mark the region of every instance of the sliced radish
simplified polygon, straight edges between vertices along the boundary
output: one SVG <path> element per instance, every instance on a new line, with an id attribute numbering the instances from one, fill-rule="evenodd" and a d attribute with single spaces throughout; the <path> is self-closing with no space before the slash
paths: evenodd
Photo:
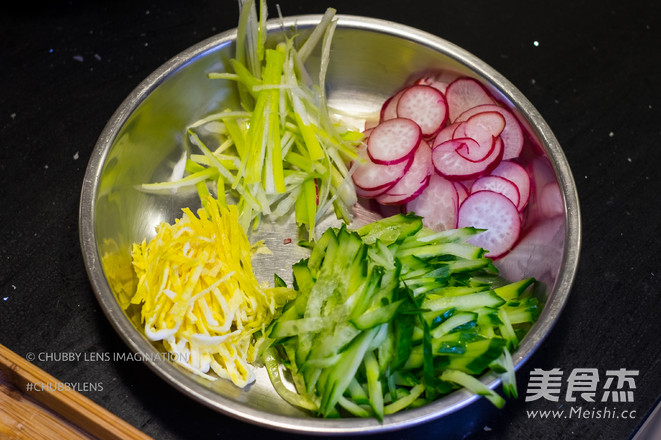
<path id="1" fill-rule="evenodd" d="M 434 147 L 432 151 L 432 162 L 437 172 L 442 175 L 451 180 L 460 180 L 479 177 L 488 173 L 497 166 L 502 157 L 502 142 L 500 138 L 496 138 L 493 143 L 493 148 L 489 155 L 483 160 L 475 162 L 467 159 L 457 150 L 469 150 L 472 148 L 478 148 L 477 142 L 469 138 L 461 138 L 447 141 Z"/>
<path id="2" fill-rule="evenodd" d="M 385 101 L 381 108 L 380 115 L 380 122 L 384 121 L 398 117 L 397 116 L 397 107 L 399 99 L 404 91 L 405 90 L 400 90 L 393 95 Z"/>
<path id="3" fill-rule="evenodd" d="M 474 181 L 471 187 L 471 194 L 479 191 L 488 190 L 502 194 L 512 201 L 513 204 L 518 207 L 520 197 L 518 188 L 514 183 L 507 179 L 499 176 L 490 175 L 481 177 Z"/>
<path id="4" fill-rule="evenodd" d="M 458 215 L 457 228 L 472 227 L 487 230 L 470 239 L 469 242 L 488 251 L 485 255 L 492 258 L 501 256 L 508 252 L 514 245 L 519 237 L 521 226 L 521 220 L 516 206 L 504 195 L 490 191 L 478 191 L 468 196 L 459 208 Z"/>
<path id="5" fill-rule="evenodd" d="M 456 122 L 466 121 L 471 117 L 478 113 L 485 112 L 498 112 L 505 118 L 505 126 L 500 135 L 503 140 L 504 145 L 503 160 L 506 160 L 518 157 L 523 149 L 524 141 L 524 137 L 523 130 L 519 121 L 515 115 L 508 109 L 499 105 L 493 104 L 483 104 L 468 109 L 462 113 L 457 117 Z"/>
<path id="6" fill-rule="evenodd" d="M 412 159 L 392 165 L 387 165 L 377 164 L 372 161 L 367 154 L 363 151 L 360 156 L 360 160 L 355 161 L 352 166 L 355 167 L 352 177 L 355 185 L 363 190 L 372 191 L 381 190 L 385 191 L 395 185 L 405 174 L 411 165 Z"/>
<path id="7" fill-rule="evenodd" d="M 364 161 L 354 163 L 353 177 L 358 197 L 371 199 L 377 210 L 404 210 L 422 216 L 425 226 L 438 230 L 470 226 L 487 230 L 473 238 L 471 242 L 486 249 L 489 257 L 496 258 L 505 255 L 519 239 L 524 209 L 530 202 L 533 184 L 531 176 L 521 165 L 514 161 L 522 152 L 526 137 L 523 126 L 513 111 L 496 100 L 478 79 L 461 76 L 455 72 L 440 71 L 430 73 L 396 92 L 382 105 L 378 120 L 365 125 L 365 149 L 360 153 Z M 537 195 L 543 213 L 550 216 L 560 213 L 556 187 L 548 186 Z"/>
<path id="8" fill-rule="evenodd" d="M 531 190 L 531 181 L 530 176 L 523 166 L 510 160 L 502 160 L 495 169 L 491 170 L 491 175 L 503 177 L 516 185 L 518 189 L 520 197 L 517 208 L 520 212 L 525 208 L 529 201 Z"/>
<path id="9" fill-rule="evenodd" d="M 374 163 L 387 165 L 394 164 L 405 161 L 411 158 L 420 143 L 422 136 L 420 128 L 414 121 L 404 118 L 395 118 L 382 122 L 372 129 L 367 142 L 367 153 Z"/>
<path id="10" fill-rule="evenodd" d="M 433 172 L 433 166 L 431 163 L 431 149 L 425 141 L 422 141 L 414 156 L 413 161 L 409 169 L 401 179 L 384 193 L 376 197 L 377 202 L 387 205 L 399 205 L 404 204 L 417 197 L 425 188 L 428 185 L 430 176 Z"/>
<path id="11" fill-rule="evenodd" d="M 461 204 L 468 196 L 468 191 L 465 185 L 461 182 L 456 181 L 452 181 L 453 184 L 457 192 L 458 198 L 458 205 L 462 205 Z"/>
<path id="12" fill-rule="evenodd" d="M 505 127 L 505 119 L 499 112 L 482 112 L 474 115 L 457 125 L 453 134 L 453 138 L 470 138 L 476 141 L 480 147 L 476 148 L 464 148 L 459 150 L 459 154 L 472 161 L 481 161 L 490 153 L 493 146 L 494 139 L 498 137 Z"/>
<path id="13" fill-rule="evenodd" d="M 466 77 L 461 77 L 449 84 L 445 93 L 448 106 L 449 118 L 450 122 L 454 122 L 460 114 L 473 107 L 486 104 L 494 104 L 494 100 L 489 93 L 480 82 L 472 78 Z"/>
<path id="14" fill-rule="evenodd" d="M 449 84 L 460 76 L 458 73 L 447 70 L 442 70 L 425 76 L 417 80 L 416 84 L 431 86 L 441 91 L 444 95 Z"/>
<path id="15" fill-rule="evenodd" d="M 405 89 L 398 101 L 397 106 L 397 113 L 398 117 L 411 119 L 419 125 L 424 137 L 430 137 L 436 135 L 447 120 L 447 104 L 444 96 L 440 91 L 433 87 L 425 85 L 414 85 Z"/>
<path id="16" fill-rule="evenodd" d="M 367 190 L 369 189 L 364 189 L 356 185 L 355 184 L 356 195 L 361 198 L 364 198 L 368 199 L 375 198 L 380 195 L 386 192 L 390 188 L 391 187 L 387 186 L 383 188 L 375 189 Z"/>
<path id="17" fill-rule="evenodd" d="M 389 191 L 373 198 L 382 205 L 404 205 L 410 201 L 415 199 L 422 193 L 429 183 L 430 175 L 428 175 L 421 181 L 414 185 L 407 186 L 404 190 L 414 190 L 410 193 L 403 193 L 398 189 L 390 188 L 395 192 L 391 193 L 389 189 Z M 404 183 L 406 179 L 402 179 L 397 184 Z"/>
<path id="18" fill-rule="evenodd" d="M 437 174 L 430 176 L 429 184 L 421 194 L 406 205 L 406 211 L 411 212 L 423 217 L 422 221 L 425 226 L 437 231 L 452 229 L 456 228 L 457 218 L 457 212 L 459 204 L 459 196 L 455 186 L 452 182 Z"/>
<path id="19" fill-rule="evenodd" d="M 439 132 L 435 138 L 432 143 L 432 147 L 440 144 L 444 142 L 452 139 L 454 132 L 460 123 L 455 123 L 444 126 Z"/>

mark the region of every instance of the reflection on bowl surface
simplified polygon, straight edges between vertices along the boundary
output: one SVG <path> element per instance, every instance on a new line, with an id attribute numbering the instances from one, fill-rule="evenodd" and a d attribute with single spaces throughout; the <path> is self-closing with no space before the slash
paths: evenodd
<path id="1" fill-rule="evenodd" d="M 159 350 L 136 329 L 134 313 L 123 311 L 135 287 L 131 274 L 129 245 L 154 235 L 154 227 L 162 221 L 172 222 L 181 215 L 181 208 L 200 205 L 196 192 L 179 192 L 166 197 L 138 191 L 136 185 L 167 180 L 184 153 L 181 140 L 186 126 L 212 112 L 238 105 L 238 98 L 227 82 L 208 80 L 208 72 L 229 71 L 229 59 L 233 56 L 235 31 L 228 31 L 198 44 L 175 57 L 147 78 L 125 101 L 112 117 L 99 139 L 89 164 L 81 195 L 80 226 L 81 245 L 91 282 L 102 308 L 117 331 L 131 349 L 144 354 L 151 369 L 185 394 L 219 411 L 249 422 L 282 430 L 310 433 L 371 433 L 408 427 L 446 415 L 475 401 L 476 397 L 464 392 L 456 392 L 426 406 L 387 416 L 382 423 L 371 419 L 324 420 L 315 418 L 283 402 L 273 389 L 265 371 L 258 369 L 256 382 L 246 389 L 239 389 L 227 381 L 208 382 L 154 355 Z M 540 115 L 516 88 L 482 61 L 445 40 L 405 26 L 373 19 L 340 15 L 333 43 L 327 81 L 328 104 L 359 121 L 379 110 L 385 99 L 404 84 L 427 70 L 448 69 L 480 79 L 489 90 L 519 116 L 530 137 L 523 160 L 534 177 L 534 190 L 519 245 L 497 264 L 503 275 L 510 280 L 533 276 L 546 285 L 546 305 L 539 319 L 513 356 L 516 367 L 528 358 L 550 330 L 566 302 L 577 267 L 580 242 L 580 216 L 576 190 L 567 161 L 553 134 Z M 255 264 L 258 277 L 270 280 L 274 272 L 286 276 L 292 264 L 306 256 L 303 250 L 283 243 L 283 237 L 296 237 L 295 225 L 265 225 L 258 233 L 275 255 L 256 257 Z M 283 20 L 286 29 L 296 24 L 301 32 L 309 31 L 319 20 L 321 16 L 300 16 Z M 372 214 L 358 205 L 356 219 L 369 219 Z M 279 32 L 280 21 L 270 22 L 271 38 Z M 487 375 L 482 380 L 491 386 L 498 384 L 495 376 Z M 335 223 L 334 217 L 319 225 L 320 230 Z M 104 266 L 113 265 L 112 277 L 106 277 Z M 318 65 L 314 53 L 309 61 L 311 66 Z"/>

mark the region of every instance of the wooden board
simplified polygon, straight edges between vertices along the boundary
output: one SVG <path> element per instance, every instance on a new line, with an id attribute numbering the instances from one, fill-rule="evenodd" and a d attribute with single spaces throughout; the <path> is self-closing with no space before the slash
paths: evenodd
<path id="1" fill-rule="evenodd" d="M 0 438 L 13 440 L 42 439 L 58 439 L 147 440 L 151 438 L 78 392 L 62 386 L 62 382 L 45 372 L 0 344 Z"/>

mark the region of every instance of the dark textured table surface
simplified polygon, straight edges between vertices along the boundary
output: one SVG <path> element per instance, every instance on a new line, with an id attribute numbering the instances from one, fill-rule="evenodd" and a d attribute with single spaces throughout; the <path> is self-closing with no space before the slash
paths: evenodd
<path id="1" fill-rule="evenodd" d="M 596 369 L 604 380 L 609 370 L 637 371 L 631 401 L 606 404 L 568 401 L 563 393 L 557 403 L 544 399 L 526 403 L 523 395 L 499 412 L 483 401 L 443 420 L 386 436 L 393 439 L 426 438 L 563 439 L 568 438 L 629 439 L 661 395 L 661 257 L 661 208 L 657 198 L 661 183 L 661 15 L 658 1 L 502 1 L 282 0 L 283 15 L 322 13 L 327 6 L 334 6 L 339 13 L 377 17 L 420 28 L 455 43 L 487 62 L 520 89 L 543 115 L 563 147 L 576 181 L 582 209 L 583 244 L 579 269 L 568 303 L 551 334 L 517 374 L 521 391 L 526 391 L 532 369 L 561 369 L 566 376 L 580 368 Z M 35 364 L 65 382 L 102 384 L 83 394 L 157 439 L 294 437 L 238 421 L 205 408 L 171 388 L 139 362 L 91 360 L 75 362 L 42 355 L 68 353 L 127 353 L 127 349 L 98 306 L 83 265 L 78 238 L 78 202 L 85 168 L 96 141 L 109 117 L 134 87 L 160 65 L 190 45 L 237 25 L 237 1 L 54 1 L 47 5 L 16 2 L 0 14 L 0 259 L 0 342 L 22 356 L 36 354 Z M 563 418 L 544 417 L 532 411 L 568 410 L 579 405 L 593 413 Z"/>

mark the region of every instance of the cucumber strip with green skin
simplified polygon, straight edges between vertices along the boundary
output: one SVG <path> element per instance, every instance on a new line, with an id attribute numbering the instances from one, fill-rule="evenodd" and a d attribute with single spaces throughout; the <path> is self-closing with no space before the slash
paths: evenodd
<path id="1" fill-rule="evenodd" d="M 385 369 L 381 369 L 381 364 L 380 367 L 380 373 L 381 377 L 385 377 L 385 380 L 388 391 L 388 395 L 392 397 L 388 402 L 384 397 L 384 403 L 390 403 L 395 400 L 401 397 L 398 391 L 406 391 L 401 388 L 397 388 L 394 377 L 390 372 L 389 362 L 385 365 Z M 390 331 L 389 334 L 393 334 Z"/>
<path id="2" fill-rule="evenodd" d="M 494 289 L 495 293 L 502 298 L 508 301 L 515 299 L 520 297 L 523 292 L 530 286 L 536 282 L 536 279 L 531 277 L 526 279 L 511 283 L 501 287 Z"/>
<path id="3" fill-rule="evenodd" d="M 396 413 L 405 409 L 409 406 L 424 393 L 425 389 L 424 384 L 417 384 L 410 390 L 409 394 L 396 400 L 389 404 L 384 407 L 384 414 L 388 415 Z"/>
<path id="4" fill-rule="evenodd" d="M 314 411 L 318 411 L 319 405 L 313 401 L 307 396 L 295 393 L 287 388 L 282 381 L 279 370 L 279 364 L 277 358 L 277 354 L 274 348 L 268 348 L 262 358 L 264 361 L 270 379 L 277 393 L 286 401 L 295 406 Z"/>
<path id="5" fill-rule="evenodd" d="M 272 330 L 270 336 L 273 338 L 283 338 L 298 335 L 305 333 L 317 333 L 328 327 L 331 320 L 326 317 L 308 317 L 310 318 L 305 318 L 277 321 Z"/>
<path id="6" fill-rule="evenodd" d="M 369 247 L 367 252 L 370 260 L 373 263 L 381 266 L 387 270 L 393 270 L 395 267 L 395 261 L 394 256 L 390 249 L 381 241 L 377 239 L 375 243 L 375 247 Z"/>
<path id="7" fill-rule="evenodd" d="M 509 397 L 516 399 L 518 395 L 515 372 L 512 358 L 509 350 L 505 349 L 500 357 L 492 362 L 489 366 L 490 369 L 496 373 L 498 373 L 502 381 L 502 386 L 504 394 Z"/>
<path id="8" fill-rule="evenodd" d="M 387 338 L 389 324 L 385 324 L 381 324 L 378 328 L 378 330 L 368 348 L 368 350 L 373 351 L 377 349 Z"/>
<path id="9" fill-rule="evenodd" d="M 363 359 L 368 388 L 369 401 L 375 416 L 381 421 L 383 420 L 384 405 L 383 398 L 383 393 L 381 383 L 379 379 L 379 366 L 376 358 L 373 352 L 368 350 L 365 354 Z"/>
<path id="10" fill-rule="evenodd" d="M 328 357 L 322 358 L 308 358 L 304 364 L 303 368 L 319 369 L 327 368 L 333 366 L 340 358 L 340 354 L 336 354 Z"/>
<path id="11" fill-rule="evenodd" d="M 383 272 L 382 268 L 376 267 L 368 268 L 368 271 L 364 286 L 362 291 L 354 301 L 353 310 L 350 316 L 350 320 L 356 318 L 362 315 L 369 307 L 373 298 L 380 289 L 390 289 L 387 285 L 383 287 L 379 286 L 383 280 Z"/>
<path id="12" fill-rule="evenodd" d="M 501 335 L 508 341 L 508 349 L 515 350 L 518 346 L 519 342 L 511 323 L 508 316 L 503 309 L 498 309 L 498 316 L 502 322 L 502 323 L 499 327 Z"/>
<path id="13" fill-rule="evenodd" d="M 339 405 L 350 413 L 355 416 L 364 418 L 369 417 L 373 415 L 373 413 L 359 404 L 341 395 L 338 400 Z"/>
<path id="14" fill-rule="evenodd" d="M 402 299 L 393 303 L 368 312 L 356 318 L 352 318 L 350 321 L 358 330 L 365 330 L 391 321 L 396 314 L 403 301 Z"/>
<path id="15" fill-rule="evenodd" d="M 457 260 L 450 262 L 446 262 L 447 270 L 451 273 L 472 272 L 481 269 L 489 268 L 493 270 L 496 270 L 491 259 L 482 257 L 482 258 L 471 259 L 467 260 Z"/>
<path id="16" fill-rule="evenodd" d="M 285 322 L 291 320 L 295 320 L 299 318 L 299 314 L 295 306 L 295 302 L 290 302 L 283 307 L 282 313 L 278 319 L 272 323 L 270 327 L 270 331 L 272 332 L 274 327 L 278 326 L 279 322 Z"/>
<path id="17" fill-rule="evenodd" d="M 337 245 L 337 238 L 335 232 L 332 228 L 328 228 L 316 242 L 312 243 L 312 250 L 307 262 L 308 267 L 315 279 L 322 263 L 327 255 L 333 252 Z M 329 252 L 328 247 L 332 239 L 334 242 L 333 247 Z"/>
<path id="18" fill-rule="evenodd" d="M 313 339 L 314 343 L 310 356 L 319 357 L 327 357 L 336 353 L 340 353 L 345 350 L 348 345 L 360 334 L 360 330 L 356 329 L 351 323 L 344 321 L 339 323 L 331 329 L 328 329 L 318 335 Z"/>
<path id="19" fill-rule="evenodd" d="M 456 383 L 456 384 L 466 388 L 476 394 L 483 396 L 489 400 L 498 408 L 502 408 L 505 403 L 504 399 L 494 391 L 489 388 L 476 378 L 459 370 L 447 369 L 441 374 L 441 379 L 450 382 Z"/>
<path id="20" fill-rule="evenodd" d="M 529 323 L 532 323 L 536 321 L 539 315 L 539 307 L 536 301 L 534 305 L 527 304 L 521 305 L 517 307 L 503 307 L 503 310 L 509 319 L 510 323 L 513 325 Z"/>
<path id="21" fill-rule="evenodd" d="M 430 326 L 431 329 L 433 329 L 451 317 L 457 312 L 456 308 L 451 308 L 439 313 L 438 311 L 432 312 L 425 312 L 423 315 Z"/>
<path id="22" fill-rule="evenodd" d="M 274 274 L 274 286 L 277 287 L 287 287 L 287 285 L 285 281 L 279 276 L 276 274 Z"/>
<path id="23" fill-rule="evenodd" d="M 369 345 L 376 334 L 378 327 L 376 327 L 361 333 L 343 354 L 342 358 L 333 368 L 328 370 L 328 378 L 319 390 L 321 395 L 320 413 L 323 417 L 329 415 L 336 404 L 340 396 L 342 395 L 356 373 L 361 363 Z"/>
<path id="24" fill-rule="evenodd" d="M 345 298 L 350 295 L 363 291 L 368 279 L 368 265 L 366 258 L 368 250 L 366 246 L 361 246 L 356 252 L 352 262 L 348 268 L 346 273 L 348 280 L 346 288 L 347 289 L 343 296 Z"/>
<path id="25" fill-rule="evenodd" d="M 385 218 L 376 222 L 369 223 L 356 231 L 361 236 L 364 243 L 369 245 L 375 243 L 377 239 L 387 245 L 401 241 L 414 234 L 422 228 L 422 218 L 411 214 L 396 214 L 396 215 Z"/>
<path id="26" fill-rule="evenodd" d="M 460 298 L 466 295 L 473 294 L 478 294 L 483 292 L 487 292 L 490 290 L 484 286 L 444 286 L 443 288 L 439 289 L 432 294 L 427 296 L 426 301 L 422 303 L 432 302 L 436 299 L 444 298 Z"/>
<path id="27" fill-rule="evenodd" d="M 309 269 L 306 261 L 302 260 L 292 266 L 292 269 L 295 286 L 294 286 L 298 292 L 298 294 L 295 300 L 295 307 L 298 314 L 302 316 L 304 313 L 306 308 L 309 295 L 315 282 Z"/>
<path id="28" fill-rule="evenodd" d="M 471 310 L 482 307 L 498 307 L 506 302 L 492 291 L 483 291 L 481 292 L 465 294 L 457 297 L 449 296 L 436 297 L 431 299 L 425 299 L 422 304 L 423 308 L 433 311 L 441 311 L 453 308 L 460 310 Z"/>
<path id="29" fill-rule="evenodd" d="M 369 399 L 365 390 L 358 381 L 355 377 L 353 377 L 347 389 L 348 392 L 354 402 L 359 405 L 369 405 Z"/>
<path id="30" fill-rule="evenodd" d="M 391 387 L 395 384 L 390 382 L 391 376 L 390 372 L 391 366 L 393 363 L 395 355 L 396 340 L 395 339 L 396 335 L 394 329 L 395 321 L 388 323 L 386 339 L 377 349 L 377 357 L 379 364 L 380 375 L 385 377 L 389 380 L 388 386 Z"/>
<path id="31" fill-rule="evenodd" d="M 461 258 L 470 259 L 478 259 L 482 257 L 485 252 L 483 249 L 467 243 L 454 243 L 427 244 L 418 247 L 406 248 L 400 247 L 396 254 L 398 257 L 412 255 L 422 258 L 430 258 L 442 254 L 450 254 Z"/>
<path id="32" fill-rule="evenodd" d="M 432 269 L 427 259 L 420 258 L 414 255 L 401 255 L 396 252 L 396 256 L 397 260 L 401 263 L 402 267 L 402 279 L 404 279 L 423 275 Z"/>
<path id="33" fill-rule="evenodd" d="M 440 266 L 434 266 L 428 263 L 423 263 L 424 266 L 414 269 L 409 266 L 404 266 L 404 268 L 401 279 L 405 281 L 408 285 L 421 283 L 427 280 L 433 280 L 446 283 L 448 277 L 451 273 L 450 267 L 447 263 Z"/>
<path id="34" fill-rule="evenodd" d="M 468 312 L 460 312 L 455 314 L 440 324 L 431 331 L 432 338 L 438 338 L 458 328 L 467 324 L 472 323 L 476 325 L 477 315 L 476 313 Z"/>
<path id="35" fill-rule="evenodd" d="M 431 295 L 445 288 L 445 284 L 441 281 L 437 281 L 427 282 L 429 281 L 420 283 L 420 285 L 416 286 L 416 283 L 410 284 L 406 284 L 410 289 L 412 293 L 415 297 L 422 297 L 426 295 Z"/>
<path id="36" fill-rule="evenodd" d="M 472 362 L 476 356 L 482 355 L 488 348 L 488 343 L 486 347 L 484 341 L 490 342 L 491 338 L 485 338 L 472 331 L 463 331 L 461 332 L 451 333 L 432 340 L 432 353 L 436 356 L 443 356 L 447 365 L 451 359 L 445 354 L 458 355 L 462 356 L 455 356 L 460 359 L 465 363 Z M 405 370 L 411 370 L 422 367 L 424 359 L 423 344 L 412 346 L 410 354 L 402 368 Z M 503 342 L 502 346 L 505 346 L 505 341 L 501 339 Z M 482 344 L 472 345 L 468 345 L 478 343 Z"/>
<path id="37" fill-rule="evenodd" d="M 438 392 L 436 388 L 436 379 L 434 371 L 434 363 L 433 356 L 432 339 L 429 327 L 425 320 L 421 317 L 419 317 L 423 330 L 423 343 L 422 347 L 423 355 L 423 382 L 425 386 L 425 393 L 427 400 L 433 400 L 438 396 Z"/>
<path id="38" fill-rule="evenodd" d="M 392 375 L 395 385 L 399 386 L 410 387 L 414 387 L 422 382 L 410 371 L 405 370 L 401 369 L 396 369 Z"/>
<path id="39" fill-rule="evenodd" d="M 394 323 L 395 354 L 393 358 L 392 369 L 396 369 L 405 364 L 411 353 L 412 347 L 411 341 L 413 336 L 415 321 L 417 318 L 413 315 L 401 315 Z"/>
<path id="40" fill-rule="evenodd" d="M 457 369 L 467 373 L 476 375 L 481 374 L 485 371 L 489 364 L 499 357 L 507 344 L 505 339 L 494 337 L 494 338 L 477 341 L 466 344 L 466 351 L 465 355 L 459 356 L 448 355 L 449 361 L 447 368 Z"/>
<path id="41" fill-rule="evenodd" d="M 323 389 L 323 384 L 326 383 L 328 376 L 330 372 L 330 369 L 312 368 L 302 368 L 301 371 L 303 382 L 305 385 L 307 394 L 313 394 L 315 389 Z"/>
<path id="42" fill-rule="evenodd" d="M 483 231 L 472 227 L 464 227 L 466 228 L 450 229 L 436 232 L 430 229 L 421 229 L 416 235 L 412 236 L 403 243 L 402 242 L 402 247 L 418 246 L 423 243 L 440 242 L 454 242 L 465 241 L 471 237 Z"/>

